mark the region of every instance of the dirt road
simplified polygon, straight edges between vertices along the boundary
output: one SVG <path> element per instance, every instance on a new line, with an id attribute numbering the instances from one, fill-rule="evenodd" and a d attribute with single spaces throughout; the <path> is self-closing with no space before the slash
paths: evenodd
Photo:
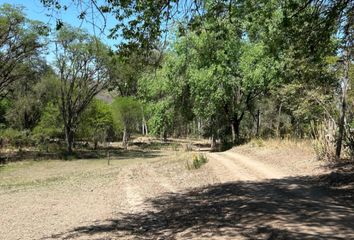
<path id="1" fill-rule="evenodd" d="M 198 170 L 187 170 L 185 160 L 192 156 L 188 153 L 169 153 L 165 156 L 159 156 L 147 162 L 141 161 L 110 171 L 109 177 L 101 178 L 108 169 L 100 170 L 100 176 L 87 180 L 86 184 L 70 183 L 64 182 L 60 187 L 56 185 L 46 188 L 0 193 L 0 212 L 5 214 L 1 216 L 0 239 L 354 239 L 354 204 L 335 199 L 329 190 L 318 185 L 308 173 L 301 171 L 301 166 L 295 168 L 286 168 L 276 163 L 248 157 L 232 151 L 220 153 L 208 153 L 208 163 Z"/>
<path id="2" fill-rule="evenodd" d="M 347 203 L 344 205 L 333 198 L 328 190 L 320 187 L 311 183 L 311 178 L 304 176 L 304 172 L 299 169 L 295 171 L 291 168 L 282 168 L 277 165 L 266 163 L 260 160 L 256 160 L 231 151 L 229 152 L 208 154 L 212 159 L 212 166 L 216 172 L 220 177 L 220 181 L 224 183 L 223 188 L 227 189 L 235 199 L 233 209 L 237 206 L 241 206 L 241 210 L 244 214 L 238 216 L 241 221 L 246 223 L 239 229 L 244 233 L 246 229 L 250 229 L 251 234 L 239 234 L 248 238 L 265 239 L 354 239 L 354 211 L 353 204 Z"/>

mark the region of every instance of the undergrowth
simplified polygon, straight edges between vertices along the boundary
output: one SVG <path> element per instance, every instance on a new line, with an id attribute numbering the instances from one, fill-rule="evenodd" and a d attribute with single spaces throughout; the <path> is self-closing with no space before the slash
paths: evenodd
<path id="1" fill-rule="evenodd" d="M 198 155 L 193 155 L 192 159 L 192 163 L 191 164 L 188 160 L 187 163 L 187 169 L 190 170 L 194 169 L 198 169 L 203 165 L 207 163 L 208 161 L 207 157 L 203 154 L 196 154 Z"/>

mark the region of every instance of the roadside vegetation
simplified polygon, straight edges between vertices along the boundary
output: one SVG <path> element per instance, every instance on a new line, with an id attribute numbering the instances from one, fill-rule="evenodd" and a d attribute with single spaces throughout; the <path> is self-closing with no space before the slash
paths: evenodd
<path id="1" fill-rule="evenodd" d="M 207 163 L 208 161 L 207 157 L 203 154 L 196 154 L 195 156 L 194 154 L 191 160 L 189 159 L 186 160 L 187 169 L 190 170 L 194 169 L 198 169 L 203 165 Z"/>

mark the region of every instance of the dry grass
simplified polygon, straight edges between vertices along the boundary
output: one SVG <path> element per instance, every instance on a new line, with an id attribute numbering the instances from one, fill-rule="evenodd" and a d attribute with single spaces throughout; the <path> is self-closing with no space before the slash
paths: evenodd
<path id="1" fill-rule="evenodd" d="M 317 160 L 312 141 L 308 140 L 290 139 L 255 139 L 244 145 L 236 147 L 232 150 L 248 156 L 252 158 L 257 159 L 268 162 L 271 162 L 278 165 L 285 170 L 289 170 L 295 173 L 300 171 L 302 174 L 321 173 L 323 172 L 322 166 L 324 163 Z"/>
<path id="2" fill-rule="evenodd" d="M 176 164 L 183 168 L 187 159 L 192 159 L 193 152 L 171 151 L 163 151 L 147 151 L 143 152 L 129 151 L 123 154 L 111 157 L 108 163 L 108 158 L 96 159 L 84 159 L 65 161 L 67 160 L 44 160 L 40 161 L 30 160 L 9 163 L 4 165 L 0 165 L 0 194 L 6 192 L 14 192 L 39 188 L 60 186 L 62 188 L 66 188 L 69 186 L 78 186 L 101 182 L 102 183 L 111 181 L 124 169 L 130 166 L 134 166 L 138 165 L 143 167 L 147 165 L 166 166 L 170 166 Z"/>
<path id="3" fill-rule="evenodd" d="M 313 143 L 314 142 L 310 140 L 296 139 L 252 139 L 250 142 L 244 145 L 237 147 L 237 148 L 241 150 L 252 151 L 256 149 L 258 150 L 256 151 L 263 150 L 267 150 L 271 151 L 278 150 L 282 151 L 291 150 L 299 150 L 303 153 L 310 154 L 314 154 Z"/>
<path id="4" fill-rule="evenodd" d="M 85 159 L 65 161 L 66 160 L 45 160 L 41 161 L 29 160 L 9 163 L 0 166 L 0 190 L 9 190 L 13 191 L 42 186 L 46 186 L 56 184 L 63 184 L 69 182 L 79 182 L 88 178 L 92 179 L 96 178 L 113 176 L 125 166 L 142 162 L 152 161 L 153 157 L 149 156 L 156 156 L 158 160 L 161 153 L 153 153 L 156 155 L 140 154 L 135 152 L 119 158 L 113 156 L 108 163 L 108 159 Z"/>

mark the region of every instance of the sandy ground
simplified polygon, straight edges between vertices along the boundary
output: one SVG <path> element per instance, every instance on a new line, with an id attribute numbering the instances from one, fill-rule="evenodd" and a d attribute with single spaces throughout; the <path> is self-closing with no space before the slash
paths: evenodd
<path id="1" fill-rule="evenodd" d="M 172 151 L 152 154 L 147 153 L 128 161 L 123 161 L 132 158 L 112 160 L 111 165 L 107 165 L 105 161 L 93 163 L 73 161 L 69 162 L 39 163 L 13 170 L 0 170 L 0 180 L 5 183 L 0 188 L 0 239 L 187 239 L 354 239 L 354 203 L 343 202 L 327 189 L 315 183 L 313 175 L 321 173 L 320 166 L 309 154 L 300 158 L 285 154 L 270 158 L 268 153 L 260 151 L 256 155 L 238 149 L 220 153 L 206 153 L 209 161 L 199 169 L 188 170 L 185 163 L 198 153 Z M 12 179 L 17 179 L 18 184 L 10 184 Z"/>

